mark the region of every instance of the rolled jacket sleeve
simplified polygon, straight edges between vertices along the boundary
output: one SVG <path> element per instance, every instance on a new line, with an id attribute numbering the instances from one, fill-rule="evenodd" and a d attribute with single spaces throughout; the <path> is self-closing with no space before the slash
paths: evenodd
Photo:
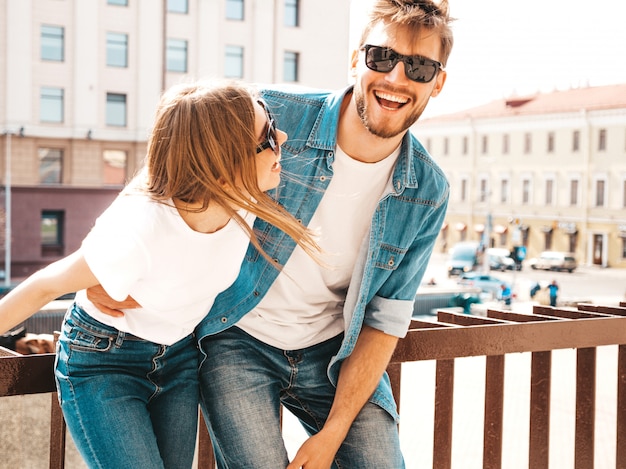
<path id="1" fill-rule="evenodd" d="M 413 301 L 404 300 L 388 299 L 377 296 L 374 296 L 367 306 L 365 314 L 364 323 L 369 326 L 390 335 L 402 338 L 406 335 L 411 321 L 413 310 Z"/>

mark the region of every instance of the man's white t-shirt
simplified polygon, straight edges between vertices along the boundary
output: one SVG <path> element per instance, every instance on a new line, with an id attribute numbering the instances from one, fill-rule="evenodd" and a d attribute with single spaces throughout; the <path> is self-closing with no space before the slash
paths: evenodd
<path id="1" fill-rule="evenodd" d="M 323 251 L 323 259 L 328 267 L 319 265 L 299 247 L 296 248 L 272 286 L 256 308 L 242 318 L 236 325 L 249 334 L 265 343 L 284 350 L 300 349 L 320 343 L 344 331 L 343 315 L 342 310 L 347 290 L 360 247 L 369 229 L 374 211 L 390 179 L 400 148 L 388 157 L 376 163 L 364 163 L 351 158 L 337 146 L 333 166 L 333 177 L 308 227 L 319 236 L 317 240 Z"/>
<path id="2" fill-rule="evenodd" d="M 103 323 L 153 342 L 170 345 L 190 334 L 209 311 L 216 296 L 231 285 L 237 277 L 249 243 L 247 233 L 233 218 L 221 229 L 212 233 L 198 233 L 187 225 L 175 207 L 155 202 L 144 194 L 120 194 L 113 203 L 97 220 L 94 226 L 82 243 L 81 250 L 91 270 L 109 295 L 120 302 L 130 294 L 143 308 L 124 310 L 125 316 L 118 318 L 103 314 L 87 299 L 85 291 L 77 292 L 76 301 L 88 314 Z M 254 223 L 255 216 L 241 210 L 240 215 L 250 227 Z"/>

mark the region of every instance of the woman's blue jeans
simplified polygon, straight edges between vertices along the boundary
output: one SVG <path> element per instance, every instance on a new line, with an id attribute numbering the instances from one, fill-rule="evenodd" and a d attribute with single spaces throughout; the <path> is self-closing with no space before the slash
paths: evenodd
<path id="1" fill-rule="evenodd" d="M 169 347 L 146 341 L 96 321 L 74 304 L 66 315 L 58 344 L 55 374 L 61 407 L 70 432 L 79 451 L 90 468 L 130 469 L 145 468 L 191 468 L 193 459 L 197 429 L 198 407 L 198 352 L 195 337 L 189 336 Z"/>
<path id="2" fill-rule="evenodd" d="M 200 368 L 201 395 L 203 410 L 209 426 L 219 468 L 224 469 L 284 469 L 288 463 L 288 457 L 281 434 L 280 411 L 281 404 L 295 415 L 309 434 L 314 434 L 323 427 L 335 395 L 335 389 L 327 377 L 328 362 L 341 346 L 341 336 L 302 350 L 286 351 L 269 346 L 253 338 L 236 326 L 225 331 L 202 339 L 201 350 L 205 355 Z M 359 414 L 336 456 L 333 468 L 372 469 L 398 469 L 404 467 L 400 446 L 397 426 L 394 420 L 385 410 L 374 404 L 368 402 Z"/>

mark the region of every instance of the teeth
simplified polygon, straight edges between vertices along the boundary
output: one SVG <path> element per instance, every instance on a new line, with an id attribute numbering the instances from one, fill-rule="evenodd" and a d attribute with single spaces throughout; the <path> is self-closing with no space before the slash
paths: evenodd
<path id="1" fill-rule="evenodd" d="M 402 104 L 404 104 L 408 102 L 408 98 L 404 98 L 389 94 L 381 92 L 377 92 L 375 93 L 378 98 Z"/>

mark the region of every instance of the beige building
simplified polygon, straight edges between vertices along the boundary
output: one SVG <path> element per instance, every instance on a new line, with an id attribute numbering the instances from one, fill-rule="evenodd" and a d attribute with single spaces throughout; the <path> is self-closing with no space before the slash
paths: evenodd
<path id="1" fill-rule="evenodd" d="M 502 247 L 527 246 L 527 257 L 534 257 L 544 250 L 572 251 L 580 263 L 608 267 L 626 267 L 626 84 L 610 86 L 582 88 L 495 101 L 483 106 L 418 122 L 413 130 L 444 169 L 451 183 L 451 199 L 446 224 L 441 234 L 440 247 L 445 250 L 460 240 L 480 240 L 488 238 L 491 246 Z"/>
<path id="2" fill-rule="evenodd" d="M 322 88 L 340 88 L 348 82 L 350 0 L 0 0 L 0 178 L 5 189 L 2 194 L 1 225 L 5 256 L 0 268 L 7 270 L 7 277 L 22 277 L 45 264 L 76 249 L 98 215 L 142 164 L 149 130 L 159 95 L 163 89 L 180 81 L 210 77 L 231 77 L 259 83 L 291 83 Z M 9 224 L 3 223 L 7 212 Z"/>

